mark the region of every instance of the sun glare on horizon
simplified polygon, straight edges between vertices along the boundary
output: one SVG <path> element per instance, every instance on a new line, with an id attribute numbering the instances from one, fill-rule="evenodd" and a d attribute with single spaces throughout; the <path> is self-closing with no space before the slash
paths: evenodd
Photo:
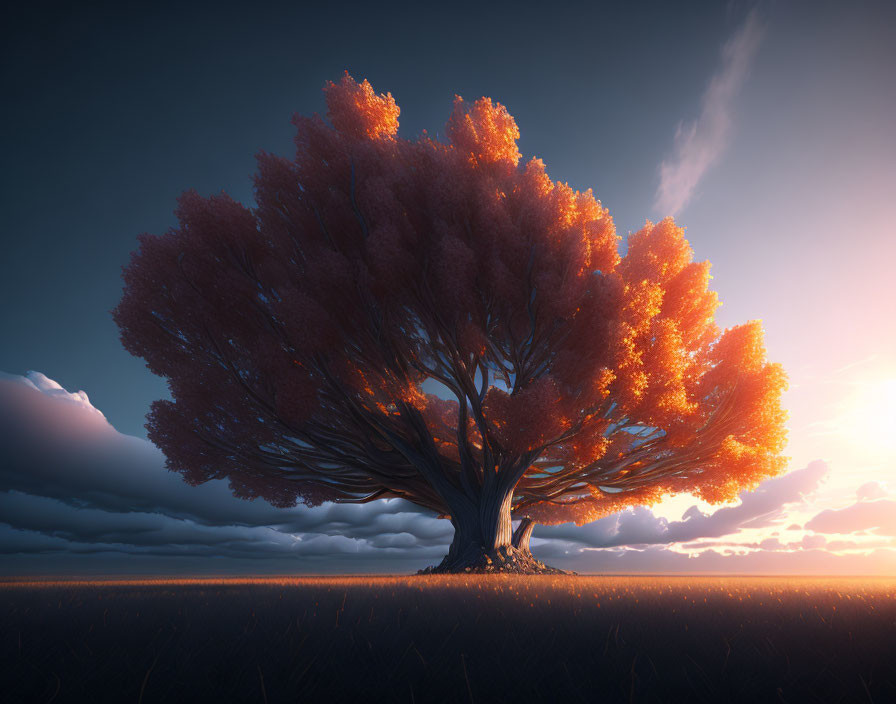
<path id="1" fill-rule="evenodd" d="M 896 454 L 896 379 L 896 375 L 878 380 L 864 380 L 857 383 L 853 392 L 846 400 L 842 417 L 843 424 L 840 432 L 849 436 L 851 442 L 860 445 L 869 454 L 881 460 L 887 459 Z"/>

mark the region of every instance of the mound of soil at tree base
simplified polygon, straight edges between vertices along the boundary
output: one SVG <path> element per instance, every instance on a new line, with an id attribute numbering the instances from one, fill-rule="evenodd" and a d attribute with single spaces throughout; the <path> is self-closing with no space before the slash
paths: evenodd
<path id="1" fill-rule="evenodd" d="M 470 573 L 481 574 L 501 573 L 532 574 L 575 575 L 576 573 L 549 566 L 538 560 L 529 552 L 517 549 L 512 546 L 505 546 L 489 552 L 484 552 L 471 562 L 463 565 L 447 564 L 447 559 L 437 566 L 431 566 L 417 572 L 417 575 Z"/>

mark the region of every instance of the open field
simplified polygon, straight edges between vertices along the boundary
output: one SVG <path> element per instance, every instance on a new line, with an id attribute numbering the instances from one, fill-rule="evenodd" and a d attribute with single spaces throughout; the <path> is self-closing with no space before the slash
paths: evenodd
<path id="1" fill-rule="evenodd" d="M 896 702 L 896 578 L 779 578 L 430 576 L 390 577 L 133 580 L 0 583 L 0 688 L 5 702 L 94 701 L 127 702 L 217 701 L 310 702 L 390 700 L 400 702 L 451 701 L 466 702 L 519 701 L 602 702 L 625 701 Z"/>

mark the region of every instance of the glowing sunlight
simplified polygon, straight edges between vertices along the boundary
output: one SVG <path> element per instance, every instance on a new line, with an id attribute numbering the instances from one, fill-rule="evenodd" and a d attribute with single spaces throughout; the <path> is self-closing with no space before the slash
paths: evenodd
<path id="1" fill-rule="evenodd" d="M 881 379 L 856 382 L 854 390 L 845 400 L 840 433 L 850 438 L 851 442 L 861 446 L 866 453 L 879 460 L 887 459 L 896 454 L 896 434 L 893 429 L 896 425 L 896 375 Z"/>

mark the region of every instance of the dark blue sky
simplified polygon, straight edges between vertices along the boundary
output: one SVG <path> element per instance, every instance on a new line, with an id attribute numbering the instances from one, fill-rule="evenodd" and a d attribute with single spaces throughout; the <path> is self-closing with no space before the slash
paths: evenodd
<path id="1" fill-rule="evenodd" d="M 84 389 L 120 431 L 143 435 L 143 417 L 150 401 L 164 394 L 164 385 L 121 349 L 109 312 L 120 296 L 120 271 L 141 232 L 160 233 L 173 224 L 174 198 L 188 187 L 205 194 L 225 190 L 246 203 L 251 200 L 250 178 L 258 149 L 292 154 L 291 114 L 323 111 L 322 85 L 347 70 L 395 96 L 402 108 L 401 134 L 441 133 L 455 93 L 473 99 L 486 94 L 506 104 L 520 125 L 522 153 L 544 158 L 552 175 L 579 188 L 593 187 L 624 232 L 642 225 L 656 187 L 658 162 L 670 149 L 676 122 L 692 117 L 724 40 L 743 18 L 745 8 L 711 3 L 673 7 L 671 3 L 534 5 L 480 3 L 415 5 L 293 3 L 262 7 L 205 5 L 174 8 L 156 4 L 138 10 L 120 5 L 19 8 L 6 24 L 3 40 L 3 257 L 0 266 L 0 370 L 18 374 L 37 369 L 69 388 Z"/>

